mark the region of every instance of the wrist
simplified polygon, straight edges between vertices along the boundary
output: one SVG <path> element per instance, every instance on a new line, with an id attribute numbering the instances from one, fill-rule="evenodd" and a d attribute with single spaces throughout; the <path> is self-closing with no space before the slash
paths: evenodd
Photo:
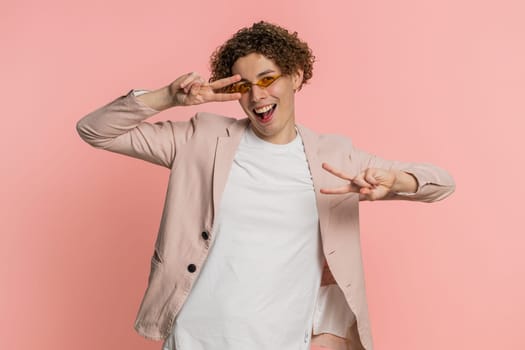
<path id="1" fill-rule="evenodd" d="M 418 182 L 414 175 L 406 172 L 397 170 L 394 174 L 395 174 L 395 179 L 393 184 L 389 192 L 396 193 L 413 193 L 417 192 L 418 186 Z"/>
<path id="2" fill-rule="evenodd" d="M 169 86 L 167 86 L 141 95 L 136 98 L 149 107 L 158 111 L 161 111 L 169 108 L 175 106 L 174 100 L 171 96 L 169 89 Z"/>

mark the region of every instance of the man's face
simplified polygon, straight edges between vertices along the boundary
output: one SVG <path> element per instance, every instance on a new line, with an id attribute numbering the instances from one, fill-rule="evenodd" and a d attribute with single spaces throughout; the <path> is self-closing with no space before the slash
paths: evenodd
<path id="1" fill-rule="evenodd" d="M 251 89 L 242 95 L 239 101 L 241 106 L 250 120 L 253 131 L 262 139 L 272 143 L 283 144 L 291 142 L 296 136 L 295 129 L 294 96 L 302 81 L 302 71 L 290 75 L 283 75 L 265 88 L 255 85 L 251 85 Z M 232 67 L 232 74 L 239 74 L 244 82 L 255 83 L 266 77 L 274 77 L 281 74 L 281 70 L 273 61 L 258 53 L 252 53 L 237 59 Z"/>

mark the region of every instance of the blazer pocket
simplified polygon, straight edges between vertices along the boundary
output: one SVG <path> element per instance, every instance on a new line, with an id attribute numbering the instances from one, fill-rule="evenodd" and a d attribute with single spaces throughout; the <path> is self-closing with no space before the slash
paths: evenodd
<path id="1" fill-rule="evenodd" d="M 157 249 L 156 250 L 155 248 L 154 253 L 151 259 L 152 266 L 155 265 L 157 266 L 163 263 L 163 259 L 161 258 L 159 253 Z"/>
<path id="2" fill-rule="evenodd" d="M 162 268 L 163 261 L 159 254 L 157 250 L 155 249 L 154 253 L 151 258 L 150 271 L 148 279 L 148 285 L 151 285 L 152 282 Z"/>

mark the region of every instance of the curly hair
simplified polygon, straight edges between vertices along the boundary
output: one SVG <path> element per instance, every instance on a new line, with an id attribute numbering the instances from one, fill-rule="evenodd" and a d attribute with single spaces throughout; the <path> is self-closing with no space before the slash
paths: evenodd
<path id="1" fill-rule="evenodd" d="M 227 41 L 222 46 L 218 47 L 211 56 L 210 63 L 211 73 L 210 82 L 233 75 L 231 69 L 237 59 L 252 53 L 258 53 L 274 61 L 281 70 L 283 74 L 288 75 L 294 73 L 299 69 L 303 70 L 303 81 L 299 89 L 312 77 L 313 65 L 315 58 L 307 43 L 298 38 L 297 32 L 291 33 L 284 28 L 264 21 L 255 23 L 250 27 L 243 28 L 238 31 Z"/>

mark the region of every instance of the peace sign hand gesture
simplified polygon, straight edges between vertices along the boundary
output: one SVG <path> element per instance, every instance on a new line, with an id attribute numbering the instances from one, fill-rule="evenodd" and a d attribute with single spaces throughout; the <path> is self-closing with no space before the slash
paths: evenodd
<path id="1" fill-rule="evenodd" d="M 358 175 L 354 177 L 335 169 L 326 163 L 322 163 L 322 167 L 332 174 L 342 179 L 349 181 L 347 185 L 341 187 L 329 189 L 321 189 L 320 192 L 324 194 L 334 194 L 359 193 L 359 200 L 376 200 L 383 199 L 397 192 L 415 192 L 417 189 L 417 180 L 411 175 L 402 171 L 396 170 L 388 170 L 376 168 L 369 168 Z"/>
<path id="2" fill-rule="evenodd" d="M 216 92 L 225 87 L 239 81 L 241 79 L 240 75 L 236 75 L 217 80 L 211 83 L 206 83 L 199 74 L 192 72 L 178 78 L 168 86 L 169 96 L 170 94 L 174 106 L 185 106 L 196 105 L 209 102 L 221 102 L 241 99 L 241 93 L 224 93 Z"/>

